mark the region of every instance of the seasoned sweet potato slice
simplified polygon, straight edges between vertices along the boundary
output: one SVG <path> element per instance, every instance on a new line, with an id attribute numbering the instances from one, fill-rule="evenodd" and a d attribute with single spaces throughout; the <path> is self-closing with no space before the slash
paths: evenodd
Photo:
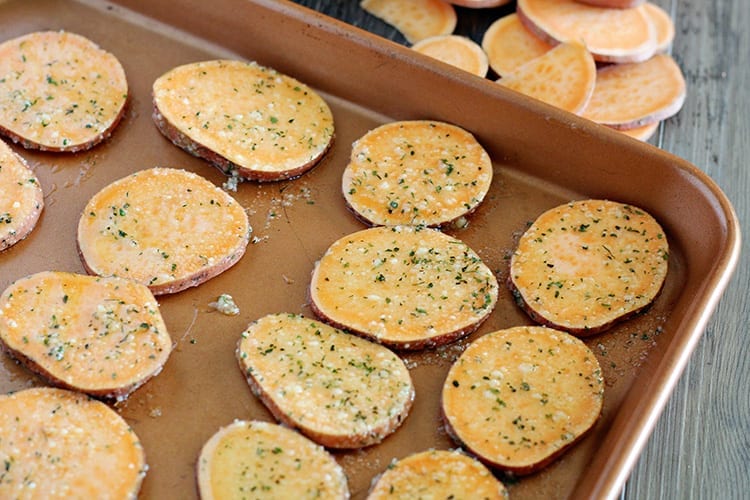
<path id="1" fill-rule="evenodd" d="M 442 407 L 447 430 L 454 439 L 490 466 L 517 474 L 528 474 L 537 471 L 558 457 L 585 434 L 598 420 L 602 408 L 604 387 L 600 366 L 593 352 L 580 340 L 566 333 L 543 327 L 520 326 L 488 333 L 473 342 L 450 368 L 442 392 Z"/>
<path id="2" fill-rule="evenodd" d="M 648 13 L 643 6 L 630 9 L 609 9 L 591 6 L 572 0 L 518 0 L 517 12 L 521 20 L 530 30 L 550 43 L 556 43 L 574 40 L 582 42 L 592 54 L 595 60 L 603 62 L 634 62 L 646 60 L 654 54 L 657 47 L 656 30 Z"/>
<path id="3" fill-rule="evenodd" d="M 489 500 L 503 500 L 508 498 L 508 493 L 504 485 L 480 462 L 459 451 L 430 450 L 413 454 L 392 463 L 376 480 L 368 496 L 368 500 L 431 498 L 459 499 L 468 497 Z"/>
<path id="4" fill-rule="evenodd" d="M 377 443 L 396 430 L 409 413 L 414 396 L 414 389 L 408 370 L 400 358 L 386 348 L 314 320 L 291 314 L 267 315 L 252 323 L 242 335 L 237 352 L 240 366 L 252 390 L 279 421 L 297 429 L 317 443 L 332 448 L 359 448 Z"/>
<path id="5" fill-rule="evenodd" d="M 497 303 L 498 287 L 495 276 L 477 254 L 462 241 L 432 229 L 406 226 L 372 228 L 348 235 L 333 243 L 315 266 L 310 287 L 311 305 L 316 314 L 334 325 L 391 347 L 401 349 L 418 349 L 436 346 L 454 341 L 472 332 L 489 316 Z"/>
<path id="6" fill-rule="evenodd" d="M 353 144 L 350 160 L 342 176 L 342 190 L 348 206 L 364 221 L 372 225 L 416 225 L 441 226 L 473 212 L 483 200 L 489 190 L 493 175 L 492 164 L 488 154 L 471 133 L 453 125 L 436 121 L 416 120 L 391 122 L 371 130 Z"/>
<path id="7" fill-rule="evenodd" d="M 75 152 L 90 148 L 109 137 L 123 115 L 128 95 L 128 86 L 124 70 L 117 58 L 83 36 L 64 31 L 43 31 L 29 34 L 3 42 L 0 46 L 0 132 L 27 148 L 64 152 Z"/>
<path id="8" fill-rule="evenodd" d="M 0 498 L 32 498 L 65 500 L 74 498 L 89 499 L 114 498 L 136 500 L 147 469 L 144 452 L 138 437 L 121 416 L 104 403 L 75 392 L 51 388 L 34 388 L 0 396 L 0 456 L 5 464 L 0 483 Z"/>
<path id="9" fill-rule="evenodd" d="M 229 60 L 212 60 L 188 64 L 172 69 L 158 78 L 153 84 L 154 120 L 159 130 L 176 145 L 196 156 L 203 158 L 230 176 L 259 181 L 272 181 L 297 177 L 316 165 L 331 146 L 334 136 L 334 126 L 332 112 L 323 98 L 311 88 L 291 77 L 253 62 Z"/>
<path id="10" fill-rule="evenodd" d="M 129 280 L 114 278 L 102 278 L 64 272 L 40 272 L 15 281 L 0 296 L 0 342 L 5 349 L 35 372 L 39 373 L 56 385 L 101 397 L 124 399 L 132 392 L 161 371 L 171 351 L 171 340 L 155 299 L 147 287 Z"/>
<path id="11" fill-rule="evenodd" d="M 648 306 L 660 291 L 667 274 L 669 250 L 666 235 L 655 219 L 640 208 L 625 204 L 604 200 L 580 200 L 549 209 L 537 218 L 521 237 L 510 263 L 509 284 L 518 302 L 535 321 L 580 335 L 590 335 L 604 330 Z"/>
<path id="12" fill-rule="evenodd" d="M 343 470 L 331 454 L 323 448 L 294 431 L 283 426 L 261 421 L 235 421 L 216 432 L 203 446 L 197 463 L 197 480 L 200 498 L 204 500 L 217 500 L 243 498 L 243 494 L 254 492 L 266 498 L 294 499 L 321 498 L 335 500 L 349 499 L 347 480 Z"/>
<path id="13" fill-rule="evenodd" d="M 157 167 L 137 172 L 112 183 L 93 196 L 85 206 L 78 225 L 78 248 L 84 265 L 89 273 L 104 276 L 115 276 L 132 279 L 147 286 L 157 295 L 177 292 L 202 283 L 218 275 L 239 261 L 246 249 L 249 240 L 250 228 L 246 212 L 230 195 L 200 176 L 183 170 Z"/>
<path id="14" fill-rule="evenodd" d="M 43 192 L 37 176 L 29 167 L 22 157 L 17 154 L 4 142 L 0 139 L 0 251 L 10 247 L 30 234 L 36 225 L 44 206 Z"/>

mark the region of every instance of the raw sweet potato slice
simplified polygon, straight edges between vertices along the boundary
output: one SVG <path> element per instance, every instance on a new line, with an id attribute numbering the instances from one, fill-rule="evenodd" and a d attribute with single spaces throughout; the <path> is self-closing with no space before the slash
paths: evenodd
<path id="1" fill-rule="evenodd" d="M 488 57 L 490 67 L 501 77 L 511 73 L 524 64 L 548 52 L 553 46 L 532 33 L 522 24 L 517 14 L 514 13 L 500 18 L 491 24 L 485 32 L 481 44 Z"/>
<path id="2" fill-rule="evenodd" d="M 421 40 L 413 45 L 412 49 L 429 56 L 478 76 L 482 77 L 486 76 L 488 69 L 488 59 L 486 54 L 482 48 L 475 42 L 467 37 L 456 35 L 440 35 Z"/>
<path id="3" fill-rule="evenodd" d="M 217 500 L 246 498 L 255 497 L 286 499 L 298 499 L 317 498 L 336 500 L 349 499 L 349 489 L 344 471 L 328 451 L 293 430 L 272 423 L 257 421 L 235 421 L 216 432 L 203 446 L 197 464 L 197 481 L 201 500 Z"/>
<path id="4" fill-rule="evenodd" d="M 606 8 L 623 9 L 636 7 L 645 3 L 645 0 L 575 0 L 584 4 L 597 7 Z"/>
<path id="5" fill-rule="evenodd" d="M 472 134 L 456 126 L 442 122 L 423 120 L 389 122 L 371 130 L 353 144 L 350 160 L 342 175 L 342 189 L 347 204 L 362 220 L 371 225 L 415 225 L 438 226 L 446 224 L 472 212 L 481 204 L 489 189 L 493 175 L 490 157 Z"/>
<path id="6" fill-rule="evenodd" d="M 44 206 L 43 193 L 39 180 L 22 157 L 17 154 L 4 142 L 0 139 L 0 251 L 10 247 L 30 234 L 36 225 Z"/>
<path id="7" fill-rule="evenodd" d="M 596 84 L 591 99 L 581 115 L 598 123 L 619 129 L 635 128 L 669 118 L 679 112 L 686 98 L 686 83 L 679 67 L 672 57 L 666 54 L 658 54 L 648 60 L 638 63 L 611 65 L 598 70 Z"/>
<path id="8" fill-rule="evenodd" d="M 394 27 L 404 36 L 409 43 L 415 43 L 423 39 L 439 35 L 445 35 L 453 33 L 457 23 L 457 18 L 455 10 L 451 4 L 441 0 L 361 0 L 360 5 L 364 10 Z"/>
<path id="9" fill-rule="evenodd" d="M 597 72 L 595 62 L 588 50 L 580 42 L 561 43 L 538 58 L 530 61 L 498 80 L 501 85 L 572 113 L 581 113 L 587 106 L 595 87 Z"/>
<path id="10" fill-rule="evenodd" d="M 409 413 L 414 397 L 414 389 L 408 370 L 399 357 L 385 347 L 336 329 L 323 323 L 294 314 L 276 314 L 265 316 L 252 323 L 242 335 L 237 351 L 240 366 L 252 390 L 268 408 L 277 420 L 298 430 L 317 443 L 330 448 L 359 448 L 377 443 L 396 430 Z"/>
<path id="11" fill-rule="evenodd" d="M 345 236 L 332 244 L 315 266 L 310 287 L 311 305 L 316 314 L 328 322 L 394 348 L 411 350 L 441 345 L 454 341 L 476 330 L 492 311 L 497 303 L 498 289 L 496 278 L 476 253 L 460 240 L 432 229 L 408 226 L 370 228 Z"/>
<path id="12" fill-rule="evenodd" d="M 118 278 L 102 278 L 63 272 L 40 272 L 15 281 L 0 296 L 0 343 L 10 354 L 54 384 L 100 397 L 124 399 L 133 391 L 160 372 L 168 357 L 172 347 L 170 338 L 154 297 L 145 285 Z"/>
<path id="13" fill-rule="evenodd" d="M 568 203 L 551 209 L 539 216 L 521 237 L 510 263 L 509 284 L 519 305 L 524 308 L 534 321 L 581 335 L 588 335 L 603 331 L 616 322 L 628 318 L 649 305 L 661 290 L 667 273 L 669 251 L 666 235 L 655 219 L 640 208 L 607 200 L 582 200 Z"/>
<path id="14" fill-rule="evenodd" d="M 657 33 L 657 39 L 656 52 L 665 52 L 674 40 L 675 32 L 675 28 L 674 23 L 671 17 L 664 9 L 657 5 L 650 2 L 643 3 L 643 8 L 649 15 Z"/>
<path id="15" fill-rule="evenodd" d="M 592 54 L 596 61 L 621 63 L 642 61 L 651 57 L 657 48 L 656 33 L 650 16 L 642 6 L 630 9 L 609 9 L 591 6 L 572 0 L 518 0 L 517 12 L 522 22 L 533 32 L 550 43 L 556 43 L 574 40 L 582 42 Z"/>
<path id="16" fill-rule="evenodd" d="M 429 450 L 410 455 L 392 463 L 376 480 L 367 498 L 369 500 L 432 498 L 457 499 L 468 497 L 489 500 L 504 500 L 508 498 L 508 493 L 504 485 L 480 462 L 459 451 Z"/>
<path id="17" fill-rule="evenodd" d="M 85 206 L 78 225 L 78 248 L 85 268 L 91 274 L 129 278 L 148 286 L 155 295 L 177 292 L 202 283 L 218 275 L 239 261 L 246 249 L 249 240 L 250 228 L 246 212 L 229 194 L 197 174 L 177 169 L 157 167 L 137 172 L 110 184 L 93 196 Z"/>
<path id="18" fill-rule="evenodd" d="M 27 148 L 64 152 L 74 152 L 89 149 L 109 137 L 123 115 L 128 95 L 128 86 L 123 68 L 115 56 L 103 50 L 93 42 L 79 35 L 63 31 L 46 31 L 32 33 L 3 42 L 0 46 L 0 132 Z"/>
<path id="19" fill-rule="evenodd" d="M 516 474 L 528 474 L 539 470 L 557 458 L 594 426 L 601 413 L 604 394 L 604 386 L 600 366 L 594 354 L 583 342 L 567 333 L 540 326 L 520 326 L 488 333 L 474 341 L 449 369 L 442 391 L 442 408 L 448 433 L 486 464 Z"/>
<path id="20" fill-rule="evenodd" d="M 75 392 L 51 388 L 32 388 L 0 396 L 0 456 L 5 465 L 0 483 L 0 498 L 74 499 L 114 498 L 136 500 L 147 469 L 144 452 L 137 436 L 121 416 L 104 403 Z"/>
<path id="21" fill-rule="evenodd" d="M 334 137 L 334 126 L 332 112 L 323 98 L 311 88 L 291 77 L 256 63 L 230 60 L 211 60 L 179 66 L 160 76 L 153 84 L 154 120 L 159 130 L 176 145 L 196 156 L 203 158 L 230 176 L 260 181 L 271 181 L 296 177 L 315 166 L 329 149 Z"/>

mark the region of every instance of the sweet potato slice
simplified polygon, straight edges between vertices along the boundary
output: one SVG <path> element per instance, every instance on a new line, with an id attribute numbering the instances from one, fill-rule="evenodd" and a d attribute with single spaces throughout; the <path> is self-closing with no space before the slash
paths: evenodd
<path id="1" fill-rule="evenodd" d="M 147 286 L 157 295 L 177 292 L 202 283 L 218 275 L 239 261 L 246 249 L 249 240 L 250 228 L 246 212 L 229 194 L 198 175 L 183 170 L 157 167 L 137 172 L 110 184 L 93 196 L 85 206 L 78 225 L 78 245 L 80 256 L 88 273 L 103 276 L 115 276 L 132 279 Z"/>
<path id="2" fill-rule="evenodd" d="M 102 278 L 63 272 L 41 272 L 18 280 L 8 287 L 0 296 L 0 343 L 10 354 L 54 384 L 100 397 L 124 399 L 133 391 L 160 372 L 168 357 L 172 347 L 170 338 L 154 297 L 146 286 L 131 281 L 117 278 Z"/>
<path id="3" fill-rule="evenodd" d="M 115 498 L 136 500 L 147 469 L 144 452 L 137 436 L 121 416 L 103 403 L 76 392 L 51 388 L 34 388 L 0 396 L 0 456 L 5 464 L 0 483 L 0 498 L 74 499 Z"/>
<path id="4" fill-rule="evenodd" d="M 666 54 L 658 54 L 648 60 L 640 63 L 611 65 L 598 70 L 596 84 L 591 99 L 581 115 L 598 123 L 618 129 L 626 129 L 639 127 L 666 119 L 678 113 L 686 99 L 686 83 L 679 67 L 672 57 Z"/>
<path id="5" fill-rule="evenodd" d="M 501 77 L 511 73 L 524 64 L 548 52 L 553 46 L 532 33 L 521 22 L 518 15 L 514 13 L 500 18 L 491 24 L 484 33 L 481 45 L 488 57 L 490 67 Z"/>
<path id="6" fill-rule="evenodd" d="M 63 31 L 45 31 L 32 33 L 3 42 L 0 46 L 0 132 L 27 148 L 61 152 L 74 152 L 89 149 L 109 137 L 123 115 L 128 95 L 128 86 L 123 68 L 115 56 L 103 50 L 93 42 L 79 35 Z"/>
<path id="7" fill-rule="evenodd" d="M 0 139 L 0 251 L 7 249 L 30 234 L 36 225 L 44 206 L 43 193 L 39 180 L 22 157 L 17 154 L 4 142 Z"/>
<path id="8" fill-rule="evenodd" d="M 317 443 L 330 448 L 359 448 L 377 443 L 396 430 L 409 413 L 414 397 L 414 388 L 407 368 L 401 359 L 386 348 L 314 320 L 291 314 L 267 315 L 252 323 L 242 335 L 237 352 L 240 366 L 252 390 L 269 409 L 277 420 L 298 430 Z"/>
<path id="9" fill-rule="evenodd" d="M 212 60 L 183 65 L 173 69 L 158 78 L 153 84 L 154 120 L 159 130 L 176 145 L 193 155 L 203 158 L 230 176 L 259 181 L 272 181 L 297 177 L 316 165 L 331 146 L 334 136 L 334 126 L 332 112 L 323 98 L 311 88 L 291 77 L 256 63 L 230 60 Z"/>
<path id="10" fill-rule="evenodd" d="M 486 76 L 489 67 L 487 55 L 481 47 L 472 40 L 466 37 L 457 35 L 440 35 L 421 40 L 413 45 L 412 49 L 429 56 L 478 76 L 482 77 Z"/>
<path id="11" fill-rule="evenodd" d="M 604 386 L 600 366 L 594 354 L 583 342 L 567 333 L 540 326 L 520 326 L 488 333 L 474 341 L 449 369 L 442 391 L 442 408 L 448 434 L 490 466 L 520 475 L 536 472 L 558 457 L 592 428 L 600 416 L 604 397 Z"/>
<path id="12" fill-rule="evenodd" d="M 508 493 L 504 485 L 480 462 L 459 451 L 430 450 L 413 454 L 394 462 L 377 478 L 367 498 L 371 500 L 431 498 L 459 499 L 468 497 L 489 500 L 503 500 L 508 498 Z"/>
<path id="13" fill-rule="evenodd" d="M 581 43 L 571 42 L 560 44 L 537 58 L 525 64 L 498 80 L 499 84 L 572 113 L 581 113 L 586 107 L 594 91 L 597 73 L 595 62 L 588 50 Z"/>
<path id="14" fill-rule="evenodd" d="M 441 0 L 361 0 L 360 5 L 364 10 L 394 27 L 404 36 L 409 43 L 415 43 L 426 38 L 453 33 L 457 23 L 457 18 L 455 10 L 451 4 Z"/>
<path id="15" fill-rule="evenodd" d="M 332 244 L 315 266 L 310 287 L 311 306 L 317 315 L 335 326 L 352 331 L 372 340 L 397 349 L 422 349 L 452 342 L 474 331 L 489 315 L 497 303 L 498 285 L 492 271 L 483 263 L 479 256 L 462 241 L 432 229 L 408 226 L 370 228 L 345 236 Z"/>
<path id="16" fill-rule="evenodd" d="M 361 220 L 372 225 L 415 225 L 438 226 L 451 222 L 474 211 L 481 203 L 489 190 L 493 176 L 491 159 L 471 133 L 448 123 L 424 120 L 388 122 L 372 130 L 353 143 L 350 160 L 342 175 L 342 189 L 347 204 Z"/>
<path id="17" fill-rule="evenodd" d="M 643 3 L 643 8 L 648 14 L 656 30 L 657 38 L 656 52 L 665 52 L 674 40 L 675 32 L 675 28 L 674 23 L 671 17 L 664 9 L 657 5 L 650 2 Z"/>
<path id="18" fill-rule="evenodd" d="M 272 423 L 257 421 L 235 421 L 216 432 L 203 446 L 197 464 L 197 482 L 201 500 L 215 500 L 249 498 L 242 495 L 254 493 L 253 497 L 292 499 L 321 498 L 335 500 L 349 499 L 349 489 L 344 471 L 329 452 L 293 430 Z"/>
<path id="19" fill-rule="evenodd" d="M 642 61 L 651 57 L 657 48 L 656 33 L 650 16 L 642 6 L 630 9 L 608 9 L 590 6 L 573 0 L 518 0 L 517 13 L 524 25 L 536 34 L 550 43 L 558 43 L 573 40 L 582 42 L 592 54 L 596 61 L 621 63 Z"/>
<path id="20" fill-rule="evenodd" d="M 640 311 L 651 303 L 661 290 L 667 273 L 669 250 L 666 235 L 655 219 L 643 210 L 629 205 L 605 200 L 580 200 L 549 209 L 538 217 L 522 236 L 511 259 L 508 283 L 518 303 L 534 321 L 581 335 L 589 335 L 600 332 Z"/>

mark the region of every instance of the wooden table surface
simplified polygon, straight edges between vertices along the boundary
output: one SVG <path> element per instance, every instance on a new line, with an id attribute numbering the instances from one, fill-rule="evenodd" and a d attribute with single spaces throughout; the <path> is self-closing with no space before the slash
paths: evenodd
<path id="1" fill-rule="evenodd" d="M 748 252 L 743 250 L 737 270 L 629 479 L 621 496 L 628 499 L 750 498 L 750 361 L 747 337 L 750 323 L 750 270 Z M 679 114 L 663 123 L 651 143 L 687 160 L 702 169 L 716 181 L 732 202 L 741 222 L 743 235 L 750 234 L 750 98 L 747 84 L 750 80 L 750 2 L 743 0 L 698 1 L 692 0 L 654 0 L 675 20 L 676 37 L 670 52 L 683 70 L 688 86 L 687 100 Z M 362 11 L 355 0 L 295 0 L 299 3 L 401 43 L 406 41 L 396 30 Z M 459 23 L 456 31 L 479 41 L 484 30 L 492 21 L 514 10 L 513 4 L 502 8 L 478 10 L 458 9 Z"/>

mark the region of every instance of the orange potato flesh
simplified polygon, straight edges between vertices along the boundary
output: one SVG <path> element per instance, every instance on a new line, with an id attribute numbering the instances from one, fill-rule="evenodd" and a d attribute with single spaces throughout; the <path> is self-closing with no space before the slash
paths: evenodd
<path id="1" fill-rule="evenodd" d="M 595 356 L 585 344 L 569 334 L 544 327 L 521 326 L 489 333 L 474 341 L 451 367 L 442 390 L 442 406 L 449 434 L 459 443 L 492 467 L 518 474 L 527 474 L 537 471 L 555 459 L 592 427 L 600 416 L 603 400 L 604 386 L 600 367 Z"/>
<path id="2" fill-rule="evenodd" d="M 413 45 L 412 49 L 429 56 L 478 76 L 484 77 L 488 70 L 488 61 L 487 56 L 481 47 L 468 38 L 456 35 L 441 35 L 421 40 Z"/>
<path id="3" fill-rule="evenodd" d="M 491 500 L 504 500 L 508 498 L 508 493 L 503 484 L 493 476 L 491 472 L 478 461 L 459 451 L 431 450 L 412 454 L 392 463 L 376 481 L 367 498 L 371 500 L 430 498 L 461 499 L 470 494 L 472 498 Z"/>
<path id="4" fill-rule="evenodd" d="M 320 498 L 345 500 L 349 498 L 348 484 L 343 470 L 326 450 L 286 427 L 261 421 L 236 421 L 217 431 L 203 446 L 197 464 L 198 486 L 201 500 L 219 500 L 237 498 L 244 492 L 261 492 L 269 498 Z"/>
<path id="5" fill-rule="evenodd" d="M 570 41 L 578 41 L 584 44 L 598 62 L 633 62 L 646 60 L 653 55 L 656 49 L 656 32 L 650 17 L 643 6 L 630 9 L 610 9 L 591 6 L 572 0 L 518 0 L 517 11 L 522 21 L 531 31 L 551 43 Z"/>
<path id="6" fill-rule="evenodd" d="M 613 65 L 602 68 L 597 72 L 596 85 L 588 105 L 581 115 L 596 122 L 620 129 L 636 128 L 671 117 L 681 109 L 686 96 L 686 83 L 679 67 L 671 56 L 664 54 L 658 54 L 645 62 Z"/>
<path id="7" fill-rule="evenodd" d="M 99 499 L 104 498 L 135 499 L 147 469 L 144 453 L 138 438 L 122 417 L 105 404 L 78 393 L 53 388 L 33 388 L 0 397 L 0 457 L 5 465 L 0 486 L 0 498 L 12 498 L 69 499 L 74 498 Z"/>
<path id="8" fill-rule="evenodd" d="M 0 131 L 28 148 L 72 152 L 88 149 L 108 137 L 122 116 L 128 95 L 128 86 L 123 68 L 115 57 L 84 37 L 66 31 L 48 31 L 33 33 L 0 43 Z"/>
<path id="9" fill-rule="evenodd" d="M 555 47 L 541 56 L 525 64 L 498 80 L 501 85 L 565 110 L 574 113 L 579 113 L 585 109 L 594 90 L 596 79 L 596 68 L 593 57 L 584 46 L 578 43 L 564 43 Z"/>
<path id="10" fill-rule="evenodd" d="M 482 46 L 487 54 L 490 66 L 500 77 L 511 73 L 524 64 L 548 52 L 553 46 L 532 33 L 522 24 L 517 14 L 514 13 L 503 17 L 492 23 L 485 33 L 482 40 Z"/>
<path id="11" fill-rule="evenodd" d="M 117 276 L 132 279 L 149 287 L 154 294 L 172 293 L 197 285 L 217 275 L 236 263 L 244 253 L 248 242 L 250 229 L 247 213 L 231 196 L 202 177 L 183 170 L 167 168 L 152 168 L 137 172 L 108 185 L 91 198 L 84 209 L 78 224 L 78 245 L 83 262 L 89 272 L 102 276 Z"/>
<path id="12" fill-rule="evenodd" d="M 39 372 L 56 384 L 98 396 L 124 399 L 131 392 L 161 371 L 171 351 L 171 340 L 154 297 L 146 287 L 132 281 L 114 278 L 102 278 L 63 272 L 41 272 L 16 281 L 0 295 L 0 339 L 4 347 L 34 370 Z"/>
<path id="13" fill-rule="evenodd" d="M 451 4 L 440 0 L 362 0 L 359 5 L 369 13 L 379 18 L 397 29 L 412 44 L 424 39 L 434 36 L 451 34 L 456 27 L 457 19 L 455 10 Z"/>
<path id="14" fill-rule="evenodd" d="M 666 235 L 654 218 L 637 207 L 605 200 L 581 200 L 552 208 L 539 216 L 522 236 L 511 259 L 509 282 L 519 303 L 535 321 L 580 335 L 590 335 L 607 329 L 614 323 L 635 314 L 652 302 L 661 289 L 667 274 L 669 250 Z"/>

